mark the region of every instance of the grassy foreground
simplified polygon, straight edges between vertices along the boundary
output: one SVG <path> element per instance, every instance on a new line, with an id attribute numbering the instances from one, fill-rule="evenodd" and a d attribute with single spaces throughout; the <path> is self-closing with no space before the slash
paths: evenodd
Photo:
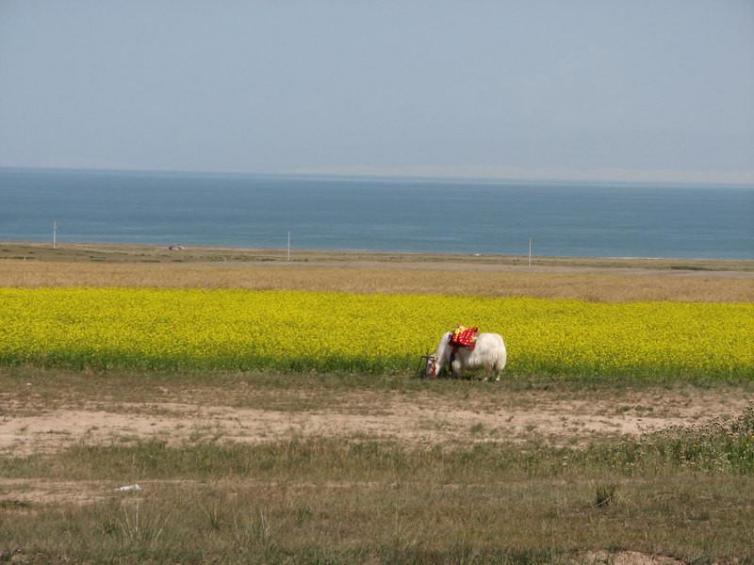
<path id="1" fill-rule="evenodd" d="M 91 498 L 87 504 L 14 502 L 5 498 L 0 509 L 0 551 L 6 560 L 17 552 L 28 561 L 121 562 L 418 562 L 521 563 L 586 562 L 589 548 L 629 549 L 701 563 L 720 561 L 752 562 L 751 525 L 754 521 L 754 413 L 750 409 L 737 420 L 692 431 L 672 431 L 647 437 L 595 445 L 582 450 L 537 445 L 478 445 L 470 449 L 414 449 L 391 443 L 359 442 L 346 444 L 329 440 L 290 441 L 260 446 L 206 444 L 171 446 L 152 440 L 124 446 L 76 446 L 60 454 L 2 458 L 0 475 L 17 480 L 15 488 L 31 488 L 45 481 L 74 484 Z M 139 482 L 142 491 L 117 493 L 116 486 Z"/>
<path id="2" fill-rule="evenodd" d="M 754 522 L 754 412 L 738 401 L 729 421 L 698 420 L 696 409 L 722 407 L 751 392 L 751 381 L 730 388 L 718 383 L 705 390 L 676 382 L 660 386 L 640 381 L 554 381 L 550 379 L 508 379 L 494 385 L 460 381 L 418 381 L 395 376 L 267 374 L 72 372 L 26 367 L 0 368 L 0 432 L 16 421 L 17 438 L 32 438 L 24 423 L 70 411 L 72 418 L 98 413 L 91 432 L 67 442 L 62 429 L 41 427 L 37 438 L 52 449 L 29 450 L 11 440 L 0 454 L 0 561 L 40 563 L 166 563 L 590 563 L 598 552 L 627 550 L 699 563 L 753 562 L 750 525 Z M 568 426 L 576 443 L 551 443 L 533 431 L 523 443 L 504 433 L 489 434 L 474 420 L 464 420 L 467 433 L 463 442 L 412 443 L 396 437 L 336 436 L 337 420 L 316 435 L 289 430 L 286 439 L 246 443 L 206 422 L 210 433 L 197 438 L 175 425 L 166 437 L 134 436 L 135 419 L 156 421 L 184 405 L 188 419 L 228 409 L 247 427 L 249 410 L 261 411 L 261 418 L 352 414 L 362 420 L 387 419 L 398 402 L 411 412 L 434 406 L 445 412 L 494 413 L 504 427 L 507 414 L 530 412 L 561 398 L 559 416 L 572 418 L 596 403 L 601 420 L 618 420 L 617 414 L 679 418 L 679 408 L 692 401 L 692 427 L 630 437 L 608 434 L 594 437 Z M 113 413 L 122 414 L 124 426 L 106 440 L 96 437 Z M 445 427 L 448 421 L 440 414 L 424 423 Z M 120 486 L 136 484 L 142 490 L 119 492 Z"/>

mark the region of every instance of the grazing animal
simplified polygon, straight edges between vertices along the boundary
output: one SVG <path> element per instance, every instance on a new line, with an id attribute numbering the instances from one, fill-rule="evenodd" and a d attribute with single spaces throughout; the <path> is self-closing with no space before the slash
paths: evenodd
<path id="1" fill-rule="evenodd" d="M 437 377 L 443 369 L 447 369 L 456 377 L 461 377 L 467 371 L 471 370 L 484 369 L 486 381 L 494 375 L 496 381 L 500 380 L 500 374 L 505 366 L 507 359 L 507 351 L 502 337 L 496 333 L 479 333 L 476 339 L 476 346 L 472 349 L 452 345 L 450 341 L 453 332 L 446 332 L 442 337 L 436 351 L 433 355 L 428 356 L 426 370 L 426 376 L 433 378 Z"/>

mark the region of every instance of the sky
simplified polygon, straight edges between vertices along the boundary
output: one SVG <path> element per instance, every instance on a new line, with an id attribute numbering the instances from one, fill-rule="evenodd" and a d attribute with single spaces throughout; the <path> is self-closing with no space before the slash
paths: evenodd
<path id="1" fill-rule="evenodd" d="M 300 174 L 401 175 L 535 179 L 754 183 L 754 0 L 454 0 L 291 0 L 249 1 L 135 0 L 0 0 L 0 166 Z"/>

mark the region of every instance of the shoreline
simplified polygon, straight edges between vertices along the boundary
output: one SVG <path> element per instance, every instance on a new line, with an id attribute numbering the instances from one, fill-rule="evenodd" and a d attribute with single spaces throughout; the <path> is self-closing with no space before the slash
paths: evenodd
<path id="1" fill-rule="evenodd" d="M 138 263 L 258 263 L 293 264 L 342 265 L 346 264 L 363 265 L 439 266 L 483 270 L 491 268 L 511 268 L 531 270 L 572 268 L 574 269 L 676 271 L 726 272 L 754 273 L 754 259 L 671 258 L 657 257 L 614 257 L 532 256 L 530 268 L 528 256 L 472 253 L 438 253 L 391 251 L 292 249 L 289 260 L 286 248 L 255 248 L 203 245 L 179 245 L 124 243 L 68 242 L 58 243 L 54 249 L 50 242 L 0 241 L 0 261 L 12 260 L 57 262 Z"/>

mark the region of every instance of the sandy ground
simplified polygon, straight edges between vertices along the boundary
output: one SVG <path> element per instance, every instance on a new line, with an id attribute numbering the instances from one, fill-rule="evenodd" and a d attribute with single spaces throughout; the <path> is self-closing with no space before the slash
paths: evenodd
<path id="1" fill-rule="evenodd" d="M 581 445 L 596 439 L 638 435 L 671 427 L 703 424 L 718 418 L 735 417 L 751 402 L 750 396 L 735 389 L 711 390 L 652 390 L 595 395 L 582 392 L 511 391 L 486 398 L 483 394 L 475 394 L 469 399 L 420 392 L 409 395 L 383 391 L 355 391 L 333 392 L 329 402 L 320 395 L 308 399 L 305 391 L 278 391 L 273 404 L 248 398 L 244 406 L 228 405 L 234 396 L 230 390 L 215 398 L 206 398 L 205 391 L 167 391 L 158 399 L 126 402 L 113 400 L 85 400 L 45 407 L 29 397 L 10 394 L 0 395 L 0 453 L 18 455 L 57 451 L 79 442 L 101 444 L 149 439 L 163 440 L 171 444 L 205 441 L 253 443 L 283 441 L 295 438 L 332 438 L 391 441 L 417 446 L 537 440 L 556 445 Z"/>

